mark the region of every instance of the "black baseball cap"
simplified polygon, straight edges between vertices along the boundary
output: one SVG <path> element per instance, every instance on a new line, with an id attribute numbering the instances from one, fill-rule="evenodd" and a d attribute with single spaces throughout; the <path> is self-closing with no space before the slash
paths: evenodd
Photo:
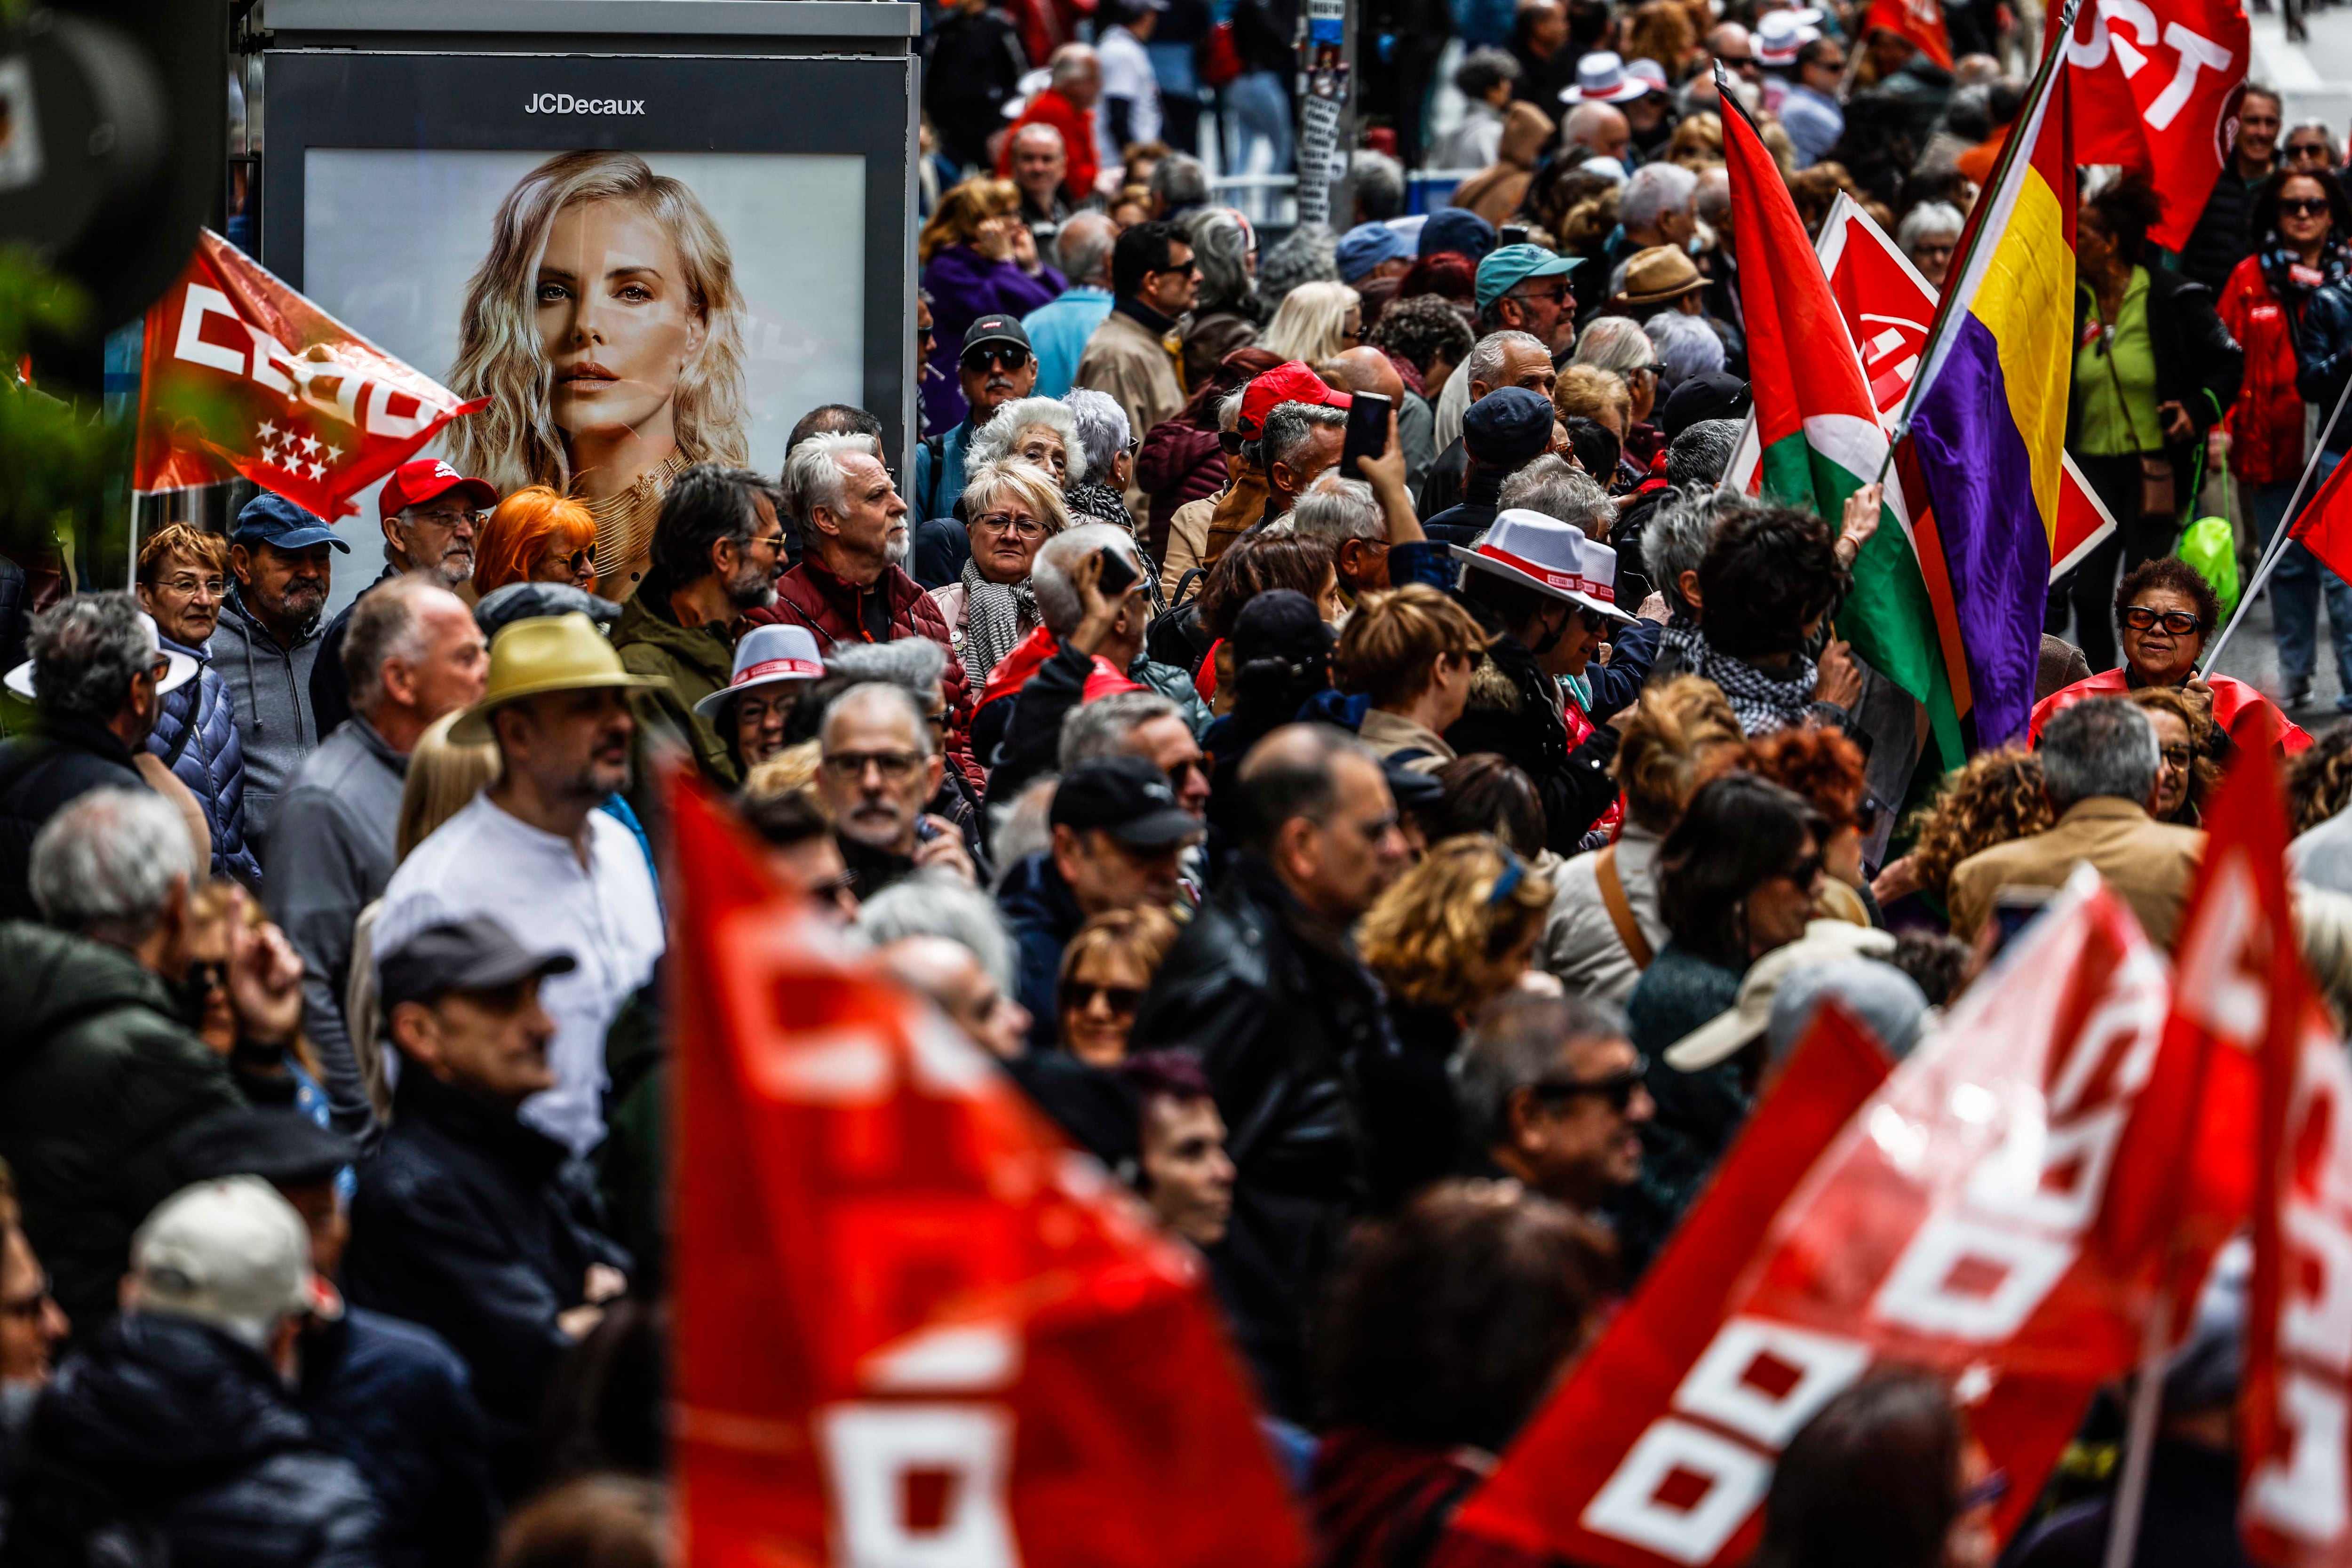
<path id="1" fill-rule="evenodd" d="M 1099 828 L 1124 844 L 1141 848 L 1164 848 L 1201 836 L 1203 823 L 1180 805 L 1166 773 L 1142 756 L 1119 755 L 1089 759 L 1072 769 L 1055 787 L 1048 824 L 1081 831 Z"/>
<path id="2" fill-rule="evenodd" d="M 280 1184 L 301 1184 L 331 1179 L 360 1158 L 358 1141 L 320 1124 L 292 1109 L 251 1107 L 222 1111 L 191 1125 L 172 1141 L 170 1161 L 181 1185 L 245 1174 Z"/>
<path id="3" fill-rule="evenodd" d="M 1234 619 L 1231 638 L 1236 665 L 1277 659 L 1297 668 L 1328 658 L 1338 636 L 1323 620 L 1314 602 L 1293 589 L 1265 591 L 1250 598 Z"/>
<path id="4" fill-rule="evenodd" d="M 1024 328 L 1017 318 L 1000 313 L 990 313 L 979 317 L 967 331 L 962 341 L 961 352 L 967 353 L 975 348 L 989 345 L 1016 346 L 1024 351 L 1031 351 L 1032 345 Z"/>
<path id="5" fill-rule="evenodd" d="M 379 961 L 381 1006 L 387 1012 L 403 1002 L 428 1002 L 450 991 L 490 991 L 523 979 L 572 972 L 577 963 L 568 952 L 534 952 L 519 943 L 499 922 L 484 915 L 426 928 Z"/>
<path id="6" fill-rule="evenodd" d="M 1705 421 L 1745 417 L 1751 402 L 1748 384 L 1727 373 L 1712 373 L 1690 378 L 1678 384 L 1661 407 L 1658 417 L 1661 429 L 1670 442 L 1690 426 Z"/>

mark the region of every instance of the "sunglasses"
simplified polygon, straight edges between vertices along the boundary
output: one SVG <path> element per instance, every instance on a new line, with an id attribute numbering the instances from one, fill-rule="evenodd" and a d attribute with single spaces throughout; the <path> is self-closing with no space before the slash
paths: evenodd
<path id="1" fill-rule="evenodd" d="M 2311 157 L 2325 159 L 2328 151 L 2325 143 L 2309 142 L 2302 143 L 2289 142 L 2284 150 L 2291 158 Z"/>
<path id="2" fill-rule="evenodd" d="M 190 963 L 188 974 L 191 990 L 207 996 L 213 993 L 226 990 L 228 983 L 228 964 L 223 960 L 199 960 Z"/>
<path id="3" fill-rule="evenodd" d="M 1028 365 L 1031 356 L 1027 351 L 1016 348 L 979 348 L 965 352 L 961 358 L 962 368 L 968 373 L 978 374 L 994 367 L 1008 373 L 1017 373 Z"/>
<path id="4" fill-rule="evenodd" d="M 1144 992 L 1139 988 L 1072 982 L 1065 987 L 1065 1007 L 1082 1012 L 1088 1009 L 1098 996 L 1105 1000 L 1111 1013 L 1119 1016 L 1133 1015 L 1138 1009 Z"/>
<path id="5" fill-rule="evenodd" d="M 912 778 L 927 759 L 923 754 L 905 752 L 843 752 L 825 755 L 820 763 L 828 773 L 845 782 L 862 782 L 869 766 L 877 769 L 887 782 L 902 783 Z"/>
<path id="6" fill-rule="evenodd" d="M 1809 888 L 1822 875 L 1825 862 L 1823 855 L 1819 850 L 1804 858 L 1780 874 L 1801 889 Z"/>
<path id="7" fill-rule="evenodd" d="M 1643 1086 L 1649 1059 L 1643 1055 L 1629 1068 L 1594 1079 L 1540 1079 L 1528 1087 L 1536 1098 L 1549 1100 L 1563 1100 L 1590 1096 L 1606 1100 L 1616 1113 L 1622 1115 L 1629 1110 L 1634 1092 Z"/>
<path id="8" fill-rule="evenodd" d="M 2159 611 L 2141 606 L 2132 606 L 2124 611 L 2123 621 L 2127 627 L 2145 632 L 2160 626 L 2167 632 L 2176 636 L 2186 636 L 2201 630 L 2204 624 L 2200 617 L 2186 612 L 2177 611 Z"/>
<path id="9" fill-rule="evenodd" d="M 2330 210 L 2327 202 L 2321 198 L 2289 198 L 2282 197 L 2277 205 L 2283 216 L 2310 216 L 2326 214 Z"/>
<path id="10" fill-rule="evenodd" d="M 1171 765 L 1166 772 L 1171 785 L 1181 788 L 1188 777 L 1196 775 L 1205 782 L 1210 777 L 1207 761 L 1202 758 L 1181 760 Z"/>
<path id="11" fill-rule="evenodd" d="M 592 573 L 593 561 L 593 549 L 581 549 L 573 552 L 565 558 L 564 564 L 569 571 L 575 575 L 584 575 Z"/>

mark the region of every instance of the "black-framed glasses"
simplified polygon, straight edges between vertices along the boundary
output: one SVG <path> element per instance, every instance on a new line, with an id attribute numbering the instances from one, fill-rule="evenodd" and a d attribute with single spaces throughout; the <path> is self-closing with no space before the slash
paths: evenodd
<path id="1" fill-rule="evenodd" d="M 190 988 L 201 995 L 226 990 L 228 981 L 228 963 L 222 960 L 199 960 L 190 963 L 188 972 Z"/>
<path id="2" fill-rule="evenodd" d="M 981 374 L 993 367 L 1008 373 L 1018 373 L 1029 364 L 1031 357 L 1029 351 L 1016 347 L 979 347 L 965 351 L 961 357 L 962 369 L 971 374 Z"/>
<path id="3" fill-rule="evenodd" d="M 1811 887 L 1823 873 L 1825 862 L 1822 852 L 1816 848 L 1814 852 L 1801 858 L 1780 874 L 1801 889 Z"/>
<path id="4" fill-rule="evenodd" d="M 1187 777 L 1196 775 L 1204 783 L 1209 781 L 1209 767 L 1205 758 L 1195 757 L 1178 760 L 1165 770 L 1171 786 L 1179 789 L 1182 788 Z"/>
<path id="5" fill-rule="evenodd" d="M 1010 531 L 1025 541 L 1043 538 L 1046 530 L 1041 522 L 1033 518 L 1000 512 L 984 515 L 976 521 L 979 526 L 995 533 L 1002 533 Z"/>
<path id="6" fill-rule="evenodd" d="M 1621 1116 L 1629 1110 L 1634 1093 L 1643 1086 L 1649 1063 L 1646 1056 L 1637 1056 L 1633 1065 L 1622 1070 L 1592 1079 L 1539 1079 L 1528 1086 L 1531 1094 L 1538 1099 L 1557 1101 L 1586 1097 L 1603 1099 Z"/>
<path id="7" fill-rule="evenodd" d="M 2294 198 L 2282 196 L 2278 202 L 2278 209 L 2282 216 L 2310 216 L 2325 215 L 2329 211 L 2329 205 L 2324 198 Z"/>
<path id="8" fill-rule="evenodd" d="M 1065 989 L 1065 1007 L 1083 1012 L 1099 996 L 1106 1001 L 1110 1011 L 1117 1016 L 1133 1015 L 1139 1008 L 1144 993 L 1140 988 L 1090 984 L 1073 981 Z"/>
<path id="9" fill-rule="evenodd" d="M 2294 143 L 2289 142 L 2284 150 L 2290 159 L 2310 158 L 2323 162 L 2327 158 L 2329 150 L 2325 143 L 2315 142 Z"/>
<path id="10" fill-rule="evenodd" d="M 573 552 L 564 558 L 564 566 L 576 576 L 591 574 L 593 563 L 593 550 L 584 548 Z"/>
<path id="11" fill-rule="evenodd" d="M 2173 636 L 2185 636 L 2200 631 L 2204 624 L 2199 616 L 2184 611 L 2158 611 L 2148 607 L 2135 605 L 2126 609 L 2123 616 L 2124 624 L 2131 629 L 2145 632 L 2160 627 Z"/>

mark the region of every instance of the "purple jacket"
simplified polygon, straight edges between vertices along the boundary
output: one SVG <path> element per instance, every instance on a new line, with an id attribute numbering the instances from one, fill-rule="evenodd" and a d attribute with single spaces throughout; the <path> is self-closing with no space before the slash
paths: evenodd
<path id="1" fill-rule="evenodd" d="M 922 287 L 931 294 L 936 344 L 931 364 L 941 373 L 923 383 L 926 433 L 948 431 L 964 419 L 969 410 L 961 390 L 957 368 L 964 334 L 975 320 L 994 311 L 1018 319 L 1056 298 L 1069 286 L 1062 275 L 1048 265 L 1034 279 L 1011 261 L 991 261 L 969 246 L 956 245 L 939 252 L 922 270 Z"/>

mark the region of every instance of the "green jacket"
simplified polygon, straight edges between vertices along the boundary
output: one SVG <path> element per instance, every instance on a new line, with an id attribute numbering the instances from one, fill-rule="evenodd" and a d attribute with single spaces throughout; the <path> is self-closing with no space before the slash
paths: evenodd
<path id="1" fill-rule="evenodd" d="M 706 780 L 730 792 L 741 783 L 741 771 L 730 746 L 714 725 L 693 712 L 695 703 L 730 684 L 734 650 L 724 628 L 711 624 L 687 629 L 656 611 L 649 600 L 659 585 L 652 584 L 628 600 L 612 631 L 612 642 L 629 673 L 667 679 L 668 686 L 640 690 L 631 700 L 640 724 L 670 735 L 689 750 Z"/>
<path id="2" fill-rule="evenodd" d="M 153 1207 L 180 1185 L 167 1153 L 176 1133 L 206 1115 L 243 1104 L 226 1063 L 184 1025 L 163 983 L 122 950 L 36 924 L 0 922 L 0 1153 L 14 1172 L 26 1231 L 79 1340 L 113 1316 L 132 1233 Z"/>

